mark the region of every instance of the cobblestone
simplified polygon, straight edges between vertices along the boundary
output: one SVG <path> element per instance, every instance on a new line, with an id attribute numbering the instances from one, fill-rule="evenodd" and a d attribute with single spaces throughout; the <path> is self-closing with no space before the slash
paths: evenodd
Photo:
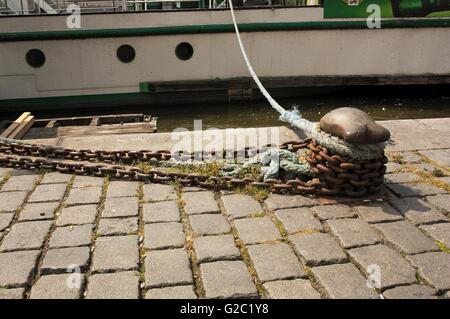
<path id="1" fill-rule="evenodd" d="M 68 183 L 72 177 L 72 175 L 66 174 L 62 174 L 58 172 L 50 172 L 45 174 L 41 182 L 41 184 L 47 184 Z"/>
<path id="2" fill-rule="evenodd" d="M 220 234 L 229 233 L 231 229 L 230 225 L 224 216 L 220 214 L 202 214 L 200 215 L 193 215 L 189 216 L 189 220 L 194 236 L 209 235 L 216 235 Z"/>
<path id="3" fill-rule="evenodd" d="M 105 207 L 102 213 L 102 218 L 128 217 L 138 216 L 138 203 L 137 198 L 133 197 L 127 197 L 123 198 L 110 198 L 106 199 L 105 203 Z"/>
<path id="4" fill-rule="evenodd" d="M 19 221 L 31 221 L 40 220 L 53 219 L 55 215 L 55 212 L 59 205 L 59 202 L 53 202 L 51 203 L 34 203 L 26 204 L 21 212 L 20 211 Z"/>
<path id="5" fill-rule="evenodd" d="M 177 199 L 176 192 L 173 186 L 172 185 L 156 184 L 144 184 L 143 187 L 144 200 L 153 202 L 160 201 L 175 200 Z"/>
<path id="6" fill-rule="evenodd" d="M 320 220 L 336 219 L 343 218 L 350 218 L 355 217 L 357 216 L 356 212 L 353 211 L 351 207 L 346 205 L 339 204 L 337 205 L 329 205 L 315 206 L 312 208 L 314 212 Z"/>
<path id="7" fill-rule="evenodd" d="M 402 220 L 403 218 L 400 213 L 396 211 L 396 210 L 386 203 L 369 203 L 371 204 L 357 206 L 356 209 L 361 217 L 365 220 L 370 223 L 376 223 L 393 221 Z"/>
<path id="8" fill-rule="evenodd" d="M 189 285 L 190 286 L 179 286 L 159 288 L 149 289 L 146 294 L 146 299 L 196 299 L 197 297 L 194 291 L 193 286 Z"/>
<path id="9" fill-rule="evenodd" d="M 320 299 L 320 294 L 313 288 L 308 280 L 300 279 L 293 280 L 286 280 L 267 282 L 263 286 L 266 291 L 268 297 L 272 299 Z"/>
<path id="10" fill-rule="evenodd" d="M 122 272 L 102 274 L 95 274 L 90 277 L 86 296 L 87 299 L 138 299 L 139 295 L 139 275 L 137 272 L 129 271 L 127 272 Z"/>
<path id="11" fill-rule="evenodd" d="M 257 290 L 249 273 L 245 264 L 241 261 L 218 261 L 216 262 L 200 264 L 200 270 L 203 284 L 205 289 L 206 298 L 237 298 L 241 297 L 250 298 L 257 297 Z"/>
<path id="12" fill-rule="evenodd" d="M 12 213 L 0 213 L 0 231 L 2 231 L 6 229 L 10 224 L 14 217 L 14 214 Z"/>
<path id="13" fill-rule="evenodd" d="M 138 219 L 134 217 L 130 218 L 122 218 L 124 219 L 114 218 L 102 219 L 100 220 L 97 232 L 100 235 L 104 236 L 123 235 L 134 233 L 137 233 L 138 229 Z"/>
<path id="14" fill-rule="evenodd" d="M 389 174 L 385 175 L 385 180 L 386 184 L 399 183 L 410 183 L 418 181 L 420 178 L 417 174 L 411 173 L 395 173 L 393 174 Z"/>
<path id="15" fill-rule="evenodd" d="M 450 149 L 439 149 L 435 150 L 421 150 L 420 153 L 424 155 L 439 164 L 445 166 L 450 166 Z"/>
<path id="16" fill-rule="evenodd" d="M 36 188 L 31 195 L 28 201 L 29 202 L 40 202 L 57 201 L 61 201 L 64 195 L 66 189 L 66 185 L 64 184 L 43 184 L 45 185 L 40 185 L 36 187 Z"/>
<path id="17" fill-rule="evenodd" d="M 428 234 L 434 239 L 443 243 L 448 247 L 450 247 L 450 223 L 444 223 L 440 224 L 426 225 L 419 227 L 423 230 Z"/>
<path id="18" fill-rule="evenodd" d="M 263 209 L 259 203 L 255 199 L 250 196 L 241 194 L 231 194 L 233 195 L 222 196 L 221 199 L 225 209 L 225 212 L 233 219 L 239 218 L 250 217 L 256 214 L 263 212 Z"/>
<path id="19" fill-rule="evenodd" d="M 402 197 L 406 197 L 423 196 L 446 193 L 445 190 L 432 185 L 424 184 L 417 184 L 413 185 L 409 184 L 387 184 L 388 188 L 398 195 Z"/>
<path id="20" fill-rule="evenodd" d="M 175 201 L 160 201 L 162 202 L 148 203 L 143 205 L 143 219 L 145 223 L 160 222 L 176 222 L 180 221 L 180 214 L 177 202 Z"/>
<path id="21" fill-rule="evenodd" d="M 350 248 L 376 244 L 381 241 L 381 237 L 370 227 L 368 223 L 358 218 L 356 219 L 348 219 L 328 220 L 327 223 L 333 235 L 337 237 L 340 243 L 344 248 L 348 249 Z"/>
<path id="22" fill-rule="evenodd" d="M 441 194 L 443 195 L 430 196 L 426 198 L 429 203 L 434 206 L 438 208 L 438 209 L 447 213 L 450 213 L 450 194 Z"/>
<path id="23" fill-rule="evenodd" d="M 85 224 L 87 225 L 69 226 L 61 227 L 57 227 L 50 238 L 49 245 L 50 248 L 77 247 L 75 246 L 86 246 L 91 244 L 92 234 L 94 226 L 91 224 Z"/>
<path id="24" fill-rule="evenodd" d="M 129 235 L 127 236 L 114 236 L 96 238 L 92 269 L 93 273 L 113 271 L 138 270 L 139 255 L 138 246 L 138 237 L 135 235 Z"/>
<path id="25" fill-rule="evenodd" d="M 315 266 L 327 264 L 340 263 L 347 262 L 347 257 L 337 243 L 330 235 L 321 233 L 316 233 L 312 234 L 299 234 L 288 237 L 289 239 L 294 245 L 296 251 L 304 259 L 306 266 Z"/>
<path id="26" fill-rule="evenodd" d="M 450 184 L 450 176 L 446 176 L 444 177 L 438 177 L 438 181 L 439 180 L 443 182 L 448 184 L 449 186 Z"/>
<path id="27" fill-rule="evenodd" d="M 222 260 L 229 260 L 238 259 L 240 255 L 239 251 L 235 244 L 233 237 L 230 235 L 219 235 L 215 236 L 206 236 L 198 237 L 194 239 L 194 247 L 198 263 L 207 262 Z"/>
<path id="28" fill-rule="evenodd" d="M 440 291 L 450 290 L 450 254 L 442 252 L 430 252 L 428 253 L 411 256 L 406 257 L 418 270 L 419 275 L 434 287 Z"/>
<path id="29" fill-rule="evenodd" d="M 145 284 L 147 288 L 171 286 L 176 285 L 186 285 L 194 283 L 187 253 L 184 249 L 172 249 L 170 250 L 165 250 L 151 251 L 146 253 L 145 264 Z"/>
<path id="30" fill-rule="evenodd" d="M 81 272 L 85 272 L 87 270 L 89 259 L 89 247 L 70 247 L 72 248 L 49 249 L 45 255 L 42 266 L 42 271 L 44 274 L 48 274 L 67 273 L 70 266 L 76 265 L 80 268 Z"/>
<path id="31" fill-rule="evenodd" d="M 30 279 L 35 273 L 35 268 L 36 264 L 40 251 L 36 250 L 31 251 L 21 251 L 4 253 L 0 253 L 0 287 L 6 287 L 8 286 L 13 287 L 22 287 L 29 283 Z"/>
<path id="32" fill-rule="evenodd" d="M 0 177 L 3 178 L 6 176 L 11 174 L 14 170 L 12 168 L 0 167 Z"/>
<path id="33" fill-rule="evenodd" d="M 328 296 L 334 298 L 378 298 L 377 292 L 366 287 L 366 277 L 371 271 L 367 266 L 379 265 L 381 270 L 381 290 L 386 298 L 444 298 L 450 289 L 450 275 L 448 255 L 440 251 L 435 241 L 441 241 L 450 248 L 450 196 L 444 190 L 423 184 L 411 185 L 414 174 L 393 172 L 386 178 L 397 183 L 389 185 L 397 195 L 408 188 L 400 199 L 387 189 L 386 202 L 374 201 L 368 204 L 342 197 L 327 197 L 291 196 L 271 194 L 262 205 L 250 196 L 230 191 L 221 191 L 218 199 L 212 191 L 196 188 L 183 188 L 182 199 L 178 201 L 173 185 L 143 184 L 143 214 L 144 230 L 142 247 L 148 250 L 143 258 L 144 265 L 140 264 L 138 235 L 139 213 L 138 182 L 110 181 L 105 187 L 105 209 L 101 212 L 103 178 L 47 173 L 43 176 L 21 171 L 0 169 L 0 176 L 12 173 L 12 179 L 4 184 L 0 196 L 0 298 L 23 298 L 30 288 L 31 297 L 48 296 L 57 298 L 74 297 L 73 291 L 66 292 L 63 277 L 69 278 L 68 265 L 79 265 L 81 272 L 90 274 L 85 298 L 139 298 L 139 266 L 143 272 L 145 298 L 197 298 L 189 257 L 184 247 L 186 240 L 179 207 L 183 205 L 193 232 L 193 259 L 199 266 L 201 281 L 200 293 L 203 298 L 202 285 L 206 297 L 259 297 L 252 274 L 263 284 L 260 297 L 279 298 L 319 298 Z M 19 236 L 21 227 L 40 222 L 47 223 L 49 228 L 43 235 L 26 227 Z M 253 274 L 244 262 L 235 240 L 245 244 Z M 403 153 L 419 169 L 433 169 L 435 165 L 418 162 L 416 155 Z M 72 177 L 75 182 L 66 202 L 61 202 Z M 303 264 L 308 266 L 317 281 L 313 284 L 306 276 Z M 34 281 L 40 255 L 42 259 L 38 280 Z M 14 236 L 25 239 L 22 246 L 15 243 Z M 95 235 L 93 231 L 99 213 L 101 217 Z M 47 237 L 50 247 L 40 251 Z M 289 235 L 287 239 L 280 235 L 281 228 Z M 236 233 L 230 234 L 230 223 L 235 227 Z M 54 222 L 57 228 L 49 233 Z M 263 206 L 275 214 L 265 212 Z M 81 297 L 79 289 L 75 297 Z"/>
<path id="34" fill-rule="evenodd" d="M 19 176 L 11 176 L 1 189 L 3 191 L 1 192 L 12 191 L 29 191 L 33 189 L 38 177 L 37 175 L 23 175 Z"/>
<path id="35" fill-rule="evenodd" d="M 258 276 L 262 282 L 285 279 L 297 278 L 305 276 L 304 270 L 301 264 L 290 247 L 290 246 L 284 243 L 278 243 L 274 244 L 270 244 L 250 245 L 247 249 Z"/>
<path id="36" fill-rule="evenodd" d="M 80 288 L 84 281 L 84 275 L 80 275 L 80 283 L 81 285 L 77 287 L 77 283 L 71 283 L 71 274 L 61 274 L 59 275 L 52 275 L 44 276 L 40 277 L 36 283 L 31 290 L 30 299 L 79 299 L 81 294 Z"/>
<path id="37" fill-rule="evenodd" d="M 0 300 L 11 299 L 23 299 L 24 290 L 23 288 L 7 289 L 0 288 Z"/>
<path id="38" fill-rule="evenodd" d="M 407 254 L 416 254 L 439 249 L 436 244 L 411 224 L 405 221 L 397 221 L 399 222 L 380 224 L 374 226 L 380 230 L 388 241 L 397 249 L 401 252 Z"/>
<path id="39" fill-rule="evenodd" d="M 401 154 L 403 161 L 407 163 L 420 163 L 422 162 L 422 158 L 417 154 L 412 152 L 405 152 Z"/>
<path id="40" fill-rule="evenodd" d="M 378 298 L 378 296 L 374 289 L 368 288 L 366 280 L 354 265 L 348 263 L 346 264 L 341 264 L 322 266 L 312 268 L 311 271 L 318 280 L 321 286 L 323 286 L 330 298 L 337 299 L 373 299 Z"/>
<path id="41" fill-rule="evenodd" d="M 91 204 L 98 204 L 100 201 L 102 193 L 102 188 L 100 187 L 87 187 L 85 188 L 72 188 L 66 201 L 67 206 L 68 205 L 72 205 Z"/>
<path id="42" fill-rule="evenodd" d="M 96 187 L 100 187 L 103 185 L 104 179 L 99 177 L 87 176 L 76 176 L 73 183 L 73 188 L 85 188 Z"/>
<path id="43" fill-rule="evenodd" d="M 184 193 L 182 197 L 185 203 L 184 209 L 188 215 L 212 213 L 219 212 L 219 208 L 217 203 L 214 197 L 214 193 L 207 191 L 202 192 L 194 192 Z"/>
<path id="44" fill-rule="evenodd" d="M 149 224 L 145 225 L 145 230 L 144 247 L 148 249 L 158 249 L 175 248 L 182 247 L 185 242 L 185 237 L 183 231 L 183 227 L 181 223 L 175 222 L 169 222 L 165 223 L 157 223 Z"/>
<path id="45" fill-rule="evenodd" d="M 19 191 L 15 192 L 0 192 L 0 213 L 5 212 L 13 212 L 17 210 L 23 203 L 26 197 L 27 193 L 28 192 Z"/>
<path id="46" fill-rule="evenodd" d="M 393 162 L 392 163 L 391 161 L 386 164 L 387 168 L 387 169 L 386 173 L 388 174 L 392 173 L 397 170 L 401 168 L 402 166 L 401 164 Z"/>
<path id="47" fill-rule="evenodd" d="M 20 250 L 29 249 L 39 249 L 43 246 L 44 240 L 51 227 L 51 221 L 35 221 L 33 222 L 29 222 L 17 223 L 13 225 L 10 232 L 6 236 L 1 246 L 0 246 L 2 251 Z"/>
<path id="48" fill-rule="evenodd" d="M 120 181 L 111 181 L 108 186 L 106 197 L 109 198 L 132 197 L 137 195 L 138 182 Z"/>
<path id="49" fill-rule="evenodd" d="M 392 205 L 403 215 L 405 216 L 405 219 L 409 221 L 415 225 L 421 225 L 449 221 L 447 217 L 435 210 L 427 203 L 420 199 L 413 197 L 405 198 L 392 201 Z"/>
<path id="50" fill-rule="evenodd" d="M 384 290 L 390 288 L 401 285 L 416 283 L 416 274 L 414 269 L 398 253 L 384 245 L 376 245 L 372 246 L 362 247 L 349 250 L 350 256 L 359 264 L 361 268 L 368 272 L 367 270 L 370 265 L 375 265 L 380 267 L 381 273 L 381 277 L 380 288 Z"/>
<path id="51" fill-rule="evenodd" d="M 422 163 L 418 164 L 414 164 L 410 166 L 412 166 L 412 168 L 419 170 L 417 171 L 422 171 L 426 172 L 431 173 L 436 169 L 440 169 L 435 165 L 428 163 Z"/>
<path id="52" fill-rule="evenodd" d="M 79 206 L 74 206 L 63 208 L 57 220 L 57 226 L 79 225 L 86 224 L 93 224 L 95 221 L 97 213 L 97 207 L 94 205 L 83 205 Z"/>
<path id="53" fill-rule="evenodd" d="M 412 285 L 410 286 L 402 286 L 391 289 L 384 292 L 383 295 L 386 299 L 438 299 L 435 295 L 435 291 L 431 287 L 419 285 Z"/>
<path id="54" fill-rule="evenodd" d="M 239 235 L 240 239 L 246 244 L 253 244 L 276 240 L 282 238 L 278 230 L 270 218 L 266 217 L 260 217 L 258 218 L 248 218 L 235 220 L 235 225 Z"/>
<path id="55" fill-rule="evenodd" d="M 323 230 L 321 223 L 316 219 L 309 208 L 293 208 L 291 209 L 287 209 L 277 210 L 275 213 L 277 217 L 282 223 L 287 232 L 290 234 L 298 232 L 304 232 L 319 231 Z"/>
<path id="56" fill-rule="evenodd" d="M 288 196 L 276 194 L 272 194 L 265 200 L 265 204 L 268 209 L 274 211 L 280 209 L 293 208 L 307 206 L 312 206 L 317 204 L 318 202 L 316 199 L 309 197 L 301 195 L 296 195 Z"/>
<path id="57" fill-rule="evenodd" d="M 35 172 L 31 170 L 13 169 L 11 171 L 11 176 L 18 176 L 31 175 L 38 176 Z"/>

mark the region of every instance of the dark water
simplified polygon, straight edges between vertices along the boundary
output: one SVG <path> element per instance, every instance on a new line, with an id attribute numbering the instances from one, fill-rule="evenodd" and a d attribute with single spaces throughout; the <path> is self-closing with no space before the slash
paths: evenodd
<path id="1" fill-rule="evenodd" d="M 296 104 L 304 117 L 313 121 L 317 121 L 327 112 L 333 109 L 346 106 L 359 108 L 367 112 L 376 120 L 385 120 L 450 117 L 450 86 L 401 86 L 399 87 L 352 87 L 332 93 L 306 96 L 291 99 L 277 100 L 283 107 L 290 109 Z M 160 107 L 156 106 L 124 107 L 112 109 L 90 109 L 64 110 L 48 112 L 33 112 L 36 118 L 77 116 L 101 114 L 134 113 L 144 113 L 159 117 L 158 132 L 167 132 L 181 127 L 193 130 L 193 120 L 202 119 L 203 129 L 214 127 L 219 128 L 256 127 L 283 125 L 278 119 L 278 115 L 266 101 L 248 101 L 229 104 L 212 104 L 173 106 Z"/>
<path id="2" fill-rule="evenodd" d="M 313 121 L 317 121 L 327 112 L 333 109 L 346 106 L 359 108 L 371 115 L 376 120 L 385 120 L 427 118 L 450 117 L 450 86 L 444 87 L 425 88 L 420 87 L 382 88 L 355 88 L 335 93 L 301 97 L 293 99 L 277 100 L 283 107 L 289 109 L 297 105 L 304 117 Z M 203 129 L 213 127 L 217 128 L 238 127 L 259 127 L 279 125 L 284 125 L 278 118 L 278 113 L 272 109 L 268 103 L 264 101 L 245 102 L 217 105 L 203 105 L 175 106 L 171 108 L 154 108 L 151 114 L 159 117 L 158 132 L 170 131 L 181 126 L 192 131 L 194 119 L 202 119 Z"/>

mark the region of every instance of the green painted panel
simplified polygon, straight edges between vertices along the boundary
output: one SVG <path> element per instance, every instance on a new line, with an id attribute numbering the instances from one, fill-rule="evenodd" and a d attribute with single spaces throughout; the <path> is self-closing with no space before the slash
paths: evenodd
<path id="1" fill-rule="evenodd" d="M 371 5 L 377 5 L 380 9 L 381 17 L 385 18 L 402 17 L 450 17 L 450 0 L 324 0 L 324 18 L 366 18 L 373 12 L 367 8 Z"/>

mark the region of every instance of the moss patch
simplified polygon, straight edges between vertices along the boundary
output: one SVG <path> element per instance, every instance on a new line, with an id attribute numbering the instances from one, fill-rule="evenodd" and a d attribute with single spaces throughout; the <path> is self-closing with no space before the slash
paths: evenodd
<path id="1" fill-rule="evenodd" d="M 265 200 L 270 194 L 271 193 L 271 189 L 267 187 L 248 185 L 247 185 L 243 187 L 238 187 L 235 189 L 236 193 L 240 193 L 247 194 L 254 197 L 256 200 L 261 201 Z"/>
<path id="2" fill-rule="evenodd" d="M 411 184 L 418 184 L 420 183 L 432 185 L 436 187 L 444 189 L 450 192 L 450 185 L 437 178 L 437 177 L 441 177 L 440 175 L 442 172 L 442 176 L 446 176 L 444 171 L 439 168 L 437 168 L 432 172 L 425 171 L 417 168 L 417 167 L 410 165 L 406 165 L 395 171 L 395 173 L 413 173 L 419 176 L 418 180 Z"/>
<path id="3" fill-rule="evenodd" d="M 450 248 L 446 246 L 446 244 L 440 241 L 436 241 L 436 243 L 441 251 L 445 253 L 446 253 L 450 254 Z"/>
<path id="4" fill-rule="evenodd" d="M 402 155 L 396 152 L 387 152 L 387 155 L 389 159 L 393 162 L 400 164 L 404 164 L 405 163 L 403 159 Z"/>

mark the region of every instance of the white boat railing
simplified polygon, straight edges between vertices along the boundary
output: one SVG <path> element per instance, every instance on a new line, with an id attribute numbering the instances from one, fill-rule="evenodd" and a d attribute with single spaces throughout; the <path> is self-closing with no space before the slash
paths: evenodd
<path id="1" fill-rule="evenodd" d="M 102 12 L 115 11 L 123 11 L 123 0 L 87 0 L 89 1 L 83 0 L 52 0 L 57 8 L 59 12 L 65 12 L 70 5 L 78 5 L 82 11 L 86 12 L 89 11 L 98 11 Z"/>
<path id="2" fill-rule="evenodd" d="M 207 8 L 211 9 L 228 7 L 227 0 L 0 0 L 0 16 L 5 14 L 14 15 L 47 14 L 53 14 L 66 13 L 69 6 L 74 4 L 79 6 L 81 12 L 103 12 L 138 11 L 144 11 L 158 9 L 173 9 L 182 8 L 184 3 L 197 3 L 197 8 Z M 278 0 L 277 5 L 291 5 L 302 6 L 317 5 L 321 3 L 321 0 Z"/>

